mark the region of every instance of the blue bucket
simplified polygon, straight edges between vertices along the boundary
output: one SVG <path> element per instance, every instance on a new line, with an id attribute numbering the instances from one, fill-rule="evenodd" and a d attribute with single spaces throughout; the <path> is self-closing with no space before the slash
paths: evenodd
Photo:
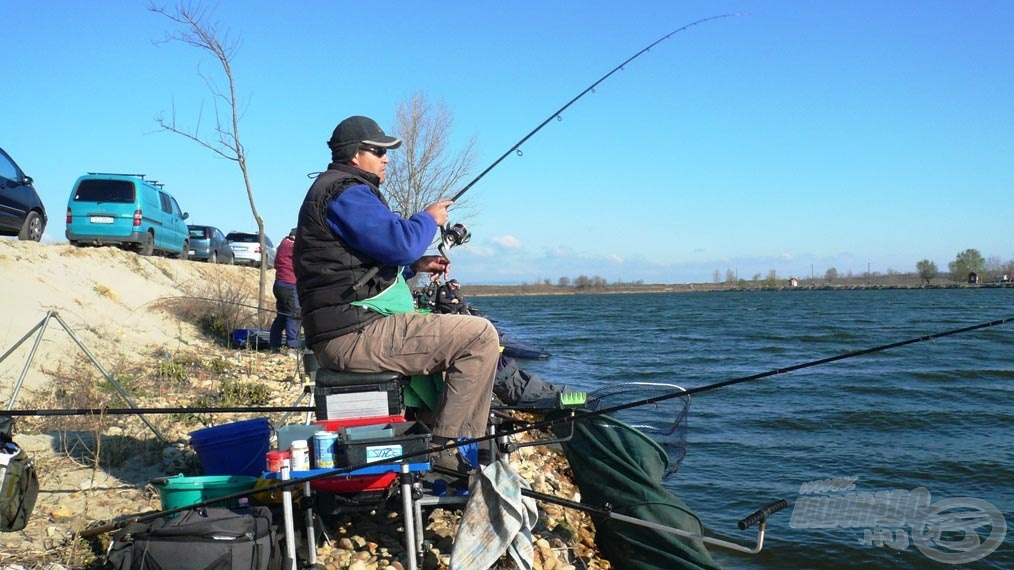
<path id="1" fill-rule="evenodd" d="M 190 432 L 191 444 L 198 456 L 205 475 L 234 475 L 258 477 L 266 470 L 266 455 L 269 447 L 271 428 L 267 418 L 256 418 L 198 430 Z"/>

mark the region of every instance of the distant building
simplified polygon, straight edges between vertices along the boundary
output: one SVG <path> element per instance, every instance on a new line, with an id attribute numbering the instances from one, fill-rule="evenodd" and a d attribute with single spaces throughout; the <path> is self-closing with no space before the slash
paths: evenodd
<path id="1" fill-rule="evenodd" d="M 975 272 L 970 272 L 968 275 L 968 283 L 971 284 L 978 284 L 979 282 L 979 277 L 977 273 Z"/>
<path id="2" fill-rule="evenodd" d="M 789 280 L 789 287 L 794 288 L 798 287 L 799 286 L 799 282 L 797 278 L 793 277 L 792 276 Z"/>

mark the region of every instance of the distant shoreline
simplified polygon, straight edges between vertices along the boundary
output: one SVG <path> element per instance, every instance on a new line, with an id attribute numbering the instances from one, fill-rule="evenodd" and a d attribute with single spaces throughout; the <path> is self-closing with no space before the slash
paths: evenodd
<path id="1" fill-rule="evenodd" d="M 758 284 L 754 286 L 710 284 L 646 285 L 613 285 L 579 288 L 548 285 L 507 285 L 503 286 L 483 285 L 461 285 L 462 293 L 467 297 L 560 295 L 638 294 L 724 292 L 746 292 L 775 291 L 796 292 L 800 291 L 883 290 L 967 289 L 993 289 L 1014 288 L 1014 283 L 968 284 L 961 283 L 921 285 L 917 284 L 899 284 L 881 285 L 877 284 L 801 285 L 796 287 L 784 286 L 765 286 Z"/>

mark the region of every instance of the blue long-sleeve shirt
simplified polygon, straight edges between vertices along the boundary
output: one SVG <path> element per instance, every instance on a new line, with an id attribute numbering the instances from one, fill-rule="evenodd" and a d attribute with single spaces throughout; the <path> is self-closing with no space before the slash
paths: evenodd
<path id="1" fill-rule="evenodd" d="M 366 185 L 358 184 L 346 189 L 328 203 L 327 222 L 332 231 L 351 247 L 383 264 L 410 267 L 412 263 L 424 255 L 437 232 L 438 226 L 434 218 L 427 212 L 420 212 L 408 218 L 402 218 L 393 212 L 378 199 Z"/>

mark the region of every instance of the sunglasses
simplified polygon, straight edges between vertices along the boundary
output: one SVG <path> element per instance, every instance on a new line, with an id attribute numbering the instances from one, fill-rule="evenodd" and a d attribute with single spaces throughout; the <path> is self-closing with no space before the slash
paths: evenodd
<path id="1" fill-rule="evenodd" d="M 387 149 L 368 145 L 360 145 L 359 150 L 368 152 L 373 154 L 378 157 L 382 157 L 386 155 Z"/>

